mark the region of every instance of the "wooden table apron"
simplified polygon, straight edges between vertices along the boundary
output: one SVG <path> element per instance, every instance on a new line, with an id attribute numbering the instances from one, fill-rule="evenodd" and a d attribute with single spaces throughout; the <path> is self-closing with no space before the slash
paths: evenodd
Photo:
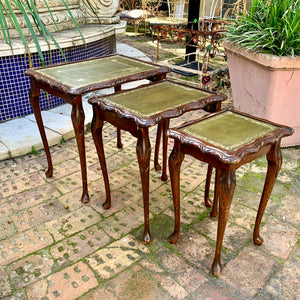
<path id="1" fill-rule="evenodd" d="M 86 93 L 105 88 L 114 87 L 115 92 L 120 91 L 123 83 L 144 79 L 148 79 L 152 81 L 158 81 L 166 78 L 166 74 L 170 71 L 167 67 L 161 67 L 157 65 L 121 55 L 110 55 L 102 57 L 71 63 L 66 63 L 43 68 L 28 69 L 25 74 L 31 78 L 30 100 L 40 133 L 47 158 L 48 168 L 45 173 L 47 177 L 53 177 L 53 166 L 50 151 L 43 123 L 39 101 L 40 90 L 44 90 L 52 95 L 60 98 L 72 105 L 71 117 L 79 153 L 81 167 L 82 183 L 83 191 L 81 199 L 82 203 L 89 203 L 89 198 L 87 180 L 86 157 L 85 151 L 84 126 L 85 115 L 82 104 L 82 95 Z M 54 68 L 58 66 L 73 65 L 84 62 L 89 62 L 93 60 L 100 60 L 106 58 L 112 58 L 119 57 L 123 59 L 127 59 L 131 61 L 145 65 L 154 66 L 149 70 L 135 73 L 124 76 L 92 83 L 76 88 L 66 85 L 61 82 L 40 73 L 39 71 L 48 68 Z M 120 139 L 120 134 L 118 134 L 118 147 L 122 147 Z"/>
<path id="2" fill-rule="evenodd" d="M 149 224 L 149 178 L 150 164 L 151 146 L 149 136 L 149 128 L 157 124 L 162 124 L 163 136 L 163 166 L 167 156 L 167 146 L 168 140 L 167 131 L 169 127 L 169 122 L 170 118 L 177 117 L 188 111 L 208 107 L 213 111 L 219 111 L 221 106 L 221 101 L 225 100 L 226 96 L 214 93 L 211 93 L 211 96 L 173 109 L 162 112 L 150 117 L 140 118 L 136 115 L 121 108 L 105 102 L 97 100 L 106 97 L 96 97 L 89 100 L 90 103 L 93 104 L 93 111 L 92 132 L 98 155 L 104 180 L 106 193 L 106 200 L 102 206 L 106 209 L 110 208 L 111 204 L 111 197 L 103 144 L 102 131 L 104 120 L 120 129 L 130 132 L 133 136 L 137 138 L 136 151 L 140 172 L 143 196 L 144 216 L 144 230 L 143 241 L 148 244 L 151 240 Z M 163 83 L 161 82 L 155 82 L 153 85 Z"/>

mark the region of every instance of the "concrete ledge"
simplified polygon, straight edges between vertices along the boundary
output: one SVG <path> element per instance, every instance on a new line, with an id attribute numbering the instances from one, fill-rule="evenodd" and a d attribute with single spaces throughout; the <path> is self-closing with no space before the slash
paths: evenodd
<path id="1" fill-rule="evenodd" d="M 81 32 L 85 39 L 85 42 L 88 44 L 119 33 L 125 32 L 126 28 L 126 22 L 120 20 L 120 24 L 101 25 L 97 24 L 97 25 L 90 24 L 81 26 L 80 28 Z M 62 49 L 85 44 L 81 36 L 77 29 L 67 29 L 52 34 L 53 36 Z M 21 39 L 12 39 L 13 54 L 16 55 L 25 54 L 26 52 L 23 44 Z M 58 48 L 56 46 L 51 39 L 48 44 L 41 37 L 39 40 L 42 51 L 49 51 L 49 46 L 53 50 Z M 4 43 L 0 43 L 0 57 L 11 56 L 12 54 L 10 47 Z M 36 47 L 33 41 L 28 44 L 28 53 L 36 53 L 37 51 Z"/>
<path id="2" fill-rule="evenodd" d="M 8 153 L 11 158 L 23 155 L 29 153 L 32 149 L 32 145 L 37 150 L 44 148 L 42 142 L 39 132 L 38 128 L 36 123 L 25 118 L 21 118 L 19 119 L 15 119 L 1 124 L 1 141 L 4 146 L 8 149 Z M 45 129 L 49 145 L 54 145 L 59 143 L 62 137 L 62 135 L 46 128 Z M 4 152 L 0 152 L 0 157 L 7 156 Z M 1 151 L 6 149 L 0 149 Z"/>
<path id="3" fill-rule="evenodd" d="M 67 139 L 74 137 L 74 134 L 72 122 L 70 117 L 60 114 L 55 113 L 51 111 L 43 111 L 42 113 L 42 117 L 44 125 L 44 127 L 50 130 L 59 134 L 62 138 Z M 35 117 L 32 113 L 32 115 L 27 116 L 23 119 L 27 119 L 35 123 Z"/>
<path id="4" fill-rule="evenodd" d="M 0 143 L 0 161 L 7 159 L 11 158 L 10 157 L 10 152 L 8 148 L 1 142 Z"/>

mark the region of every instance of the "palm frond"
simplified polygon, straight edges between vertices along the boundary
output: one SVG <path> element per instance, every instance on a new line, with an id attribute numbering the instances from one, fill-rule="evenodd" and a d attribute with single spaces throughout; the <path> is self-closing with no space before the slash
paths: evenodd
<path id="1" fill-rule="evenodd" d="M 39 40 L 38 34 L 42 37 L 49 46 L 50 47 L 49 39 L 52 40 L 55 45 L 62 55 L 66 61 L 66 57 L 62 49 L 57 42 L 54 37 L 49 31 L 43 22 L 36 7 L 34 0 L 0 0 L 0 25 L 3 38 L 4 42 L 8 44 L 13 52 L 12 42 L 11 40 L 10 29 L 7 21 L 9 21 L 17 32 L 27 52 L 28 48 L 28 42 L 21 26 L 18 20 L 17 16 L 11 4 L 15 4 L 18 9 L 23 17 L 28 28 L 33 41 L 35 44 L 43 66 L 45 63 L 44 57 L 41 48 Z M 78 31 L 85 45 L 87 45 L 83 35 L 80 30 L 80 29 L 65 0 L 62 1 L 74 25 Z M 50 8 L 47 2 L 47 0 L 43 0 L 46 6 L 54 25 L 58 31 L 59 29 L 56 23 Z M 91 7 L 89 0 L 86 0 Z"/>

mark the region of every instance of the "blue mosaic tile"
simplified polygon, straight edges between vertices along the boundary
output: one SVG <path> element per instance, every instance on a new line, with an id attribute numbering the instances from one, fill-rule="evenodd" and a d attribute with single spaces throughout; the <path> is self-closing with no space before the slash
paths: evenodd
<path id="1" fill-rule="evenodd" d="M 29 99 L 30 79 L 23 74 L 29 67 L 28 58 L 23 55 L 18 55 L 0 58 L 0 122 L 27 115 L 33 113 Z M 93 57 L 98 57 L 110 54 L 115 53 L 116 41 L 114 35 L 86 45 L 88 46 L 83 45 L 63 49 L 68 62 L 72 62 Z M 65 103 L 62 99 L 47 94 L 43 91 L 41 91 L 40 98 L 40 104 L 41 110 L 47 110 L 56 107 Z M 53 64 L 64 62 L 64 59 L 59 50 L 51 50 L 52 65 Z M 37 53 L 31 54 L 32 62 L 34 67 L 40 67 L 41 65 L 40 59 Z M 50 65 L 50 57 L 49 52 L 43 52 L 45 59 L 46 65 Z"/>

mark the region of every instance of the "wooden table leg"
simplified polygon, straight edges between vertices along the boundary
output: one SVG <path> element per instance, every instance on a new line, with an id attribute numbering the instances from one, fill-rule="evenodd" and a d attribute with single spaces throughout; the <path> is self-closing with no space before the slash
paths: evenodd
<path id="1" fill-rule="evenodd" d="M 163 121 L 163 152 L 162 171 L 161 180 L 163 181 L 167 181 L 168 178 L 167 173 L 167 154 L 168 142 L 168 138 L 167 131 L 169 127 L 169 119 L 167 119 Z"/>
<path id="2" fill-rule="evenodd" d="M 143 241 L 146 243 L 150 243 L 151 239 L 149 224 L 149 176 L 150 166 L 151 146 L 150 144 L 148 128 L 138 128 L 136 151 L 139 165 L 141 180 L 143 196 L 144 214 L 144 230 Z"/>
<path id="3" fill-rule="evenodd" d="M 121 131 L 118 127 L 117 129 L 117 148 L 122 149 L 123 147 L 123 145 L 121 139 Z M 120 91 L 121 91 L 121 85 L 118 85 L 114 87 L 114 92 L 116 93 Z"/>
<path id="4" fill-rule="evenodd" d="M 156 171 L 160 171 L 161 169 L 161 167 L 158 161 L 159 154 L 160 142 L 162 133 L 162 129 L 163 127 L 162 123 L 159 123 L 157 126 L 157 132 L 155 145 L 154 162 L 154 167 Z"/>
<path id="5" fill-rule="evenodd" d="M 212 272 L 216 277 L 222 272 L 221 255 L 221 251 L 223 240 L 225 230 L 229 212 L 231 203 L 235 188 L 236 184 L 235 170 L 220 169 L 220 173 L 218 185 L 219 187 L 218 189 L 220 206 L 219 204 L 219 216 L 217 234 L 217 238 L 215 254 L 214 261 L 212 265 Z"/>
<path id="6" fill-rule="evenodd" d="M 219 194 L 219 184 L 220 172 L 217 168 L 215 171 L 215 181 L 214 196 L 212 209 L 210 213 L 211 218 L 217 218 L 218 216 L 218 212 Z"/>
<path id="7" fill-rule="evenodd" d="M 117 147 L 118 149 L 122 149 L 123 147 L 123 145 L 121 139 L 121 131 L 118 127 L 117 130 Z"/>
<path id="8" fill-rule="evenodd" d="M 263 244 L 263 238 L 259 235 L 261 221 L 266 207 L 271 194 L 273 188 L 278 174 L 280 170 L 282 162 L 282 156 L 280 148 L 280 142 L 276 142 L 267 154 L 268 168 L 266 177 L 264 187 L 261 198 L 254 228 L 253 237 L 254 244 L 259 245 Z"/>
<path id="9" fill-rule="evenodd" d="M 213 168 L 209 165 L 208 165 L 206 178 L 205 193 L 204 198 L 205 206 L 208 207 L 212 207 L 212 203 L 213 203 L 210 199 L 209 195 L 211 179 Z"/>
<path id="10" fill-rule="evenodd" d="M 40 89 L 36 87 L 36 83 L 34 79 L 31 79 L 30 98 L 31 105 L 35 116 L 38 127 L 42 140 L 44 148 L 46 155 L 48 166 L 48 168 L 45 173 L 48 178 L 53 176 L 53 166 L 51 156 L 47 139 L 42 119 L 40 105 L 39 103 Z"/>
<path id="11" fill-rule="evenodd" d="M 85 204 L 89 202 L 89 198 L 87 182 L 87 175 L 86 160 L 85 149 L 84 128 L 84 124 L 85 116 L 82 105 L 82 98 L 81 96 L 77 96 L 72 106 L 72 108 L 71 117 L 75 133 L 76 140 L 78 148 L 81 167 L 82 183 L 83 191 L 81 199 L 81 202 Z"/>
<path id="12" fill-rule="evenodd" d="M 103 144 L 102 132 L 103 128 L 103 123 L 104 123 L 100 118 L 99 113 L 99 109 L 93 106 L 93 118 L 92 122 L 91 127 L 92 134 L 97 151 L 98 156 L 100 163 L 105 185 L 106 195 L 106 200 L 102 205 L 104 209 L 109 209 L 111 206 L 111 198 L 109 182 L 108 174 L 107 169 Z"/>
<path id="13" fill-rule="evenodd" d="M 169 158 L 169 169 L 171 185 L 173 198 L 174 212 L 175 223 L 174 232 L 170 235 L 168 239 L 171 244 L 175 244 L 178 241 L 180 232 L 180 171 L 181 165 L 185 155 L 180 151 L 181 147 L 180 143 L 178 143 L 175 139 L 175 144 L 171 154 Z"/>

